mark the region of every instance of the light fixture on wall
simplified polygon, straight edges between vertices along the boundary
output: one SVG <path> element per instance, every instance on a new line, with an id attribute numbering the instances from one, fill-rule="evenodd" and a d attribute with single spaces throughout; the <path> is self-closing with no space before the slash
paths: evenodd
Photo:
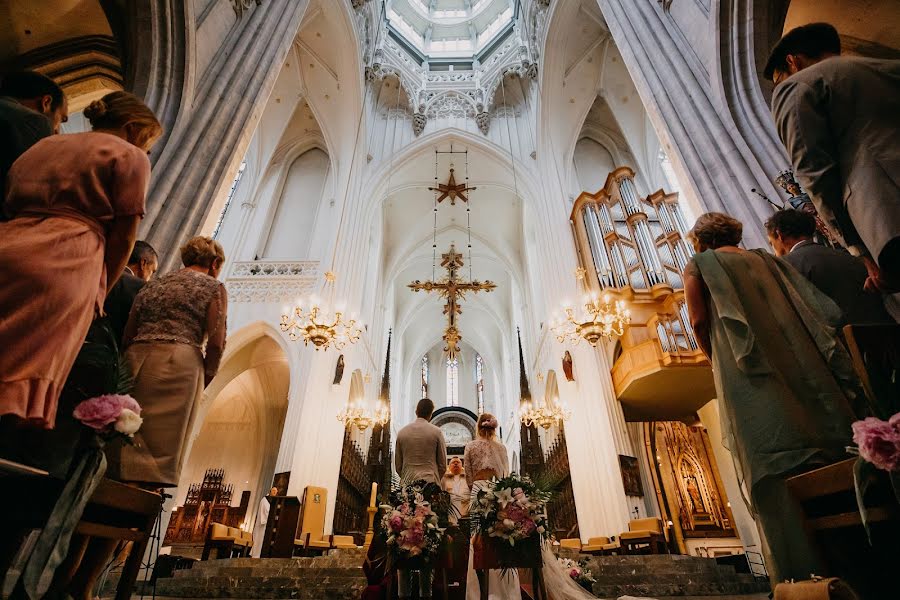
<path id="1" fill-rule="evenodd" d="M 572 307 L 564 307 L 565 319 L 557 321 L 551 328 L 560 343 L 570 341 L 576 344 L 582 339 L 587 340 L 592 346 L 596 346 L 597 342 L 604 338 L 609 339 L 620 336 L 624 333 L 625 326 L 631 321 L 630 310 L 626 309 L 624 301 L 619 300 L 612 302 L 608 294 L 603 296 L 602 303 L 596 293 L 585 299 L 584 309 L 585 313 L 577 314 Z"/>
<path id="2" fill-rule="evenodd" d="M 523 425 L 527 427 L 535 426 L 539 426 L 546 430 L 555 425 L 568 420 L 571 416 L 571 412 L 560 405 L 559 400 L 555 397 L 552 401 L 536 407 L 532 405 L 531 401 L 525 402 L 521 410 L 520 419 Z"/>
<path id="3" fill-rule="evenodd" d="M 390 411 L 385 402 L 379 400 L 375 411 L 371 414 L 363 408 L 357 406 L 353 399 L 348 404 L 346 408 L 337 415 L 337 420 L 343 423 L 346 430 L 355 427 L 362 432 L 374 425 L 385 425 L 390 419 Z"/>
<path id="4" fill-rule="evenodd" d="M 299 305 L 287 314 L 282 314 L 280 326 L 282 331 L 287 333 L 290 340 L 295 341 L 302 339 L 307 346 L 311 341 L 317 350 L 332 347 L 339 350 L 345 347 L 347 343 L 356 343 L 359 339 L 362 331 L 358 328 L 355 319 L 345 320 L 343 312 L 335 311 L 333 317 L 329 317 L 317 302 L 313 302 L 309 310 L 305 310 Z M 326 287 L 331 288 L 331 296 L 333 300 L 333 286 L 335 279 L 334 272 L 325 272 Z"/>

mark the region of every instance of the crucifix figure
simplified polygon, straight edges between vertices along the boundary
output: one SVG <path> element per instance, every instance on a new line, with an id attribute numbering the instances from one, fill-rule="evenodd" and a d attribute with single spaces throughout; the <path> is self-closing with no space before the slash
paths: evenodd
<path id="1" fill-rule="evenodd" d="M 454 172 L 455 171 L 451 166 L 448 183 L 444 184 L 438 184 L 437 188 L 431 187 L 427 188 L 431 191 L 436 191 L 441 192 L 436 203 L 440 203 L 445 199 L 449 198 L 451 205 L 455 205 L 457 198 L 467 203 L 468 201 L 467 192 L 478 188 L 472 187 L 467 187 L 466 183 L 460 184 L 456 183 Z"/>
<path id="2" fill-rule="evenodd" d="M 444 350 L 452 360 L 459 351 L 459 342 L 462 338 L 457 327 L 457 316 L 463 312 L 459 302 L 464 299 L 466 292 L 478 293 L 480 291 L 491 292 L 496 288 L 496 284 L 488 280 L 483 282 L 476 280 L 469 282 L 463 282 L 458 279 L 458 271 L 463 265 L 463 256 L 455 251 L 455 246 L 451 245 L 450 250 L 442 256 L 441 266 L 447 270 L 448 274 L 447 278 L 437 282 L 416 280 L 407 286 L 414 291 L 424 291 L 428 292 L 437 291 L 441 298 L 447 301 L 443 308 L 443 314 L 448 316 L 448 325 L 445 331 L 443 338 L 446 343 Z"/>

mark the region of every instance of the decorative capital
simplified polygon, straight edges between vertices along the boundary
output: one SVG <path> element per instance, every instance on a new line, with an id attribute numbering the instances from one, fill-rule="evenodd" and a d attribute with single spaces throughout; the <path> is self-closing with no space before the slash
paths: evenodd
<path id="1" fill-rule="evenodd" d="M 244 11 L 249 10 L 253 5 L 258 6 L 262 4 L 262 0 L 232 0 L 232 4 L 235 11 L 238 17 L 242 15 Z"/>

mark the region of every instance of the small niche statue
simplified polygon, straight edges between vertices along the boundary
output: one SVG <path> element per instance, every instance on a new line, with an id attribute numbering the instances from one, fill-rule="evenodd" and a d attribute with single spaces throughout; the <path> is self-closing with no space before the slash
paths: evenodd
<path id="1" fill-rule="evenodd" d="M 825 224 L 820 218 L 808 194 L 803 191 L 802 188 L 795 178 L 792 170 L 789 169 L 781 173 L 773 182 L 784 189 L 790 196 L 788 202 L 793 209 L 803 211 L 813 215 L 816 221 L 816 232 L 815 239 L 817 242 L 830 247 L 837 247 L 838 244 Z"/>

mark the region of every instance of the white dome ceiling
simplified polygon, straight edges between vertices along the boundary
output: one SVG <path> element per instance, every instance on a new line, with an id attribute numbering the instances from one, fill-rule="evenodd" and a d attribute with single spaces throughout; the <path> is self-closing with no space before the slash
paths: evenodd
<path id="1" fill-rule="evenodd" d="M 490 45 L 499 35 L 507 30 L 513 19 L 514 9 L 510 0 L 393 0 L 387 7 L 387 19 L 392 29 L 417 50 L 429 58 L 455 58 L 472 57 Z"/>

